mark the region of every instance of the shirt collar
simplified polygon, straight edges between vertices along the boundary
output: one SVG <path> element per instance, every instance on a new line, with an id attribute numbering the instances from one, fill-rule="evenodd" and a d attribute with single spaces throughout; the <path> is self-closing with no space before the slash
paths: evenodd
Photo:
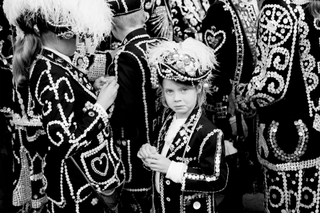
<path id="1" fill-rule="evenodd" d="M 72 62 L 70 58 L 70 57 L 67 56 L 51 48 L 44 46 L 43 48 L 52 52 L 59 56 L 71 64 L 72 64 Z"/>

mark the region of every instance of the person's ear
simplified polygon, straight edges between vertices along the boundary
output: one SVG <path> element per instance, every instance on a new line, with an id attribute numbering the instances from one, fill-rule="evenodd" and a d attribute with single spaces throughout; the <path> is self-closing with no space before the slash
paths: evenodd
<path id="1" fill-rule="evenodd" d="M 196 87 L 197 93 L 199 94 L 201 92 L 202 88 L 202 84 L 198 84 Z"/>

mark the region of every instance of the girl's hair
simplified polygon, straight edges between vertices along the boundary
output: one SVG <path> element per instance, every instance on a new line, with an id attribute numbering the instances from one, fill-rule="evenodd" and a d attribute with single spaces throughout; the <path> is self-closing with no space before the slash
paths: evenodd
<path id="1" fill-rule="evenodd" d="M 40 37 L 33 34 L 27 34 L 22 38 L 17 38 L 17 39 L 14 45 L 14 49 L 12 66 L 14 79 L 16 85 L 18 86 L 28 81 L 29 79 L 29 71 L 32 64 L 35 58 L 40 52 L 42 48 L 42 43 Z"/>
<path id="2" fill-rule="evenodd" d="M 207 93 L 206 89 L 204 86 L 201 82 L 196 84 L 196 83 L 189 82 L 175 81 L 175 82 L 188 86 L 193 87 L 196 89 L 201 83 L 201 89 L 199 93 L 197 95 L 197 103 L 195 107 L 202 107 L 205 103 L 206 105 L 206 101 Z M 163 78 L 162 78 L 158 80 L 160 80 L 160 87 L 157 88 L 157 94 L 159 98 L 160 96 L 161 103 L 164 105 L 162 106 L 168 107 L 167 102 L 166 104 L 165 96 L 163 90 L 162 84 L 163 80 Z"/>
<path id="3" fill-rule="evenodd" d="M 28 71 L 36 56 L 42 50 L 42 43 L 40 38 L 45 39 L 43 37 L 48 30 L 65 39 L 69 39 L 76 35 L 90 35 L 94 44 L 96 44 L 106 37 L 111 32 L 112 12 L 108 3 L 104 0 L 17 0 L 3 0 L 3 11 L 10 24 L 17 28 L 18 36 L 14 45 L 13 68 L 14 77 L 17 84 L 24 80 L 28 80 Z"/>
<path id="4" fill-rule="evenodd" d="M 320 4 L 319 0 L 311 0 L 309 6 L 310 11 L 314 18 L 316 18 L 320 19 Z"/>

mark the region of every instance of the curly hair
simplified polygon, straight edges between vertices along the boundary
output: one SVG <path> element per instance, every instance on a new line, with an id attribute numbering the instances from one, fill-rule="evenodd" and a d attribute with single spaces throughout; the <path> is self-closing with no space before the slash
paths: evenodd
<path id="1" fill-rule="evenodd" d="M 309 5 L 308 6 L 314 18 L 316 18 L 320 19 L 320 4 L 319 0 L 311 0 Z"/>

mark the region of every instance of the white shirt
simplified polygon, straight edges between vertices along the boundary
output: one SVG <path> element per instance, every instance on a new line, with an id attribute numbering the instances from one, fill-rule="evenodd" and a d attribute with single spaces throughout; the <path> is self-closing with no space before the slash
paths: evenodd
<path id="1" fill-rule="evenodd" d="M 175 114 L 174 117 L 166 134 L 165 139 L 165 143 L 161 153 L 162 156 L 166 156 L 167 153 L 174 139 L 181 127 L 185 122 L 187 118 L 177 119 Z M 182 182 L 182 178 L 183 172 L 187 169 L 187 165 L 185 163 L 172 161 L 167 172 L 166 177 L 167 178 L 177 183 L 181 183 Z M 156 172 L 155 179 L 156 189 L 159 193 L 159 183 L 160 173 Z"/>

